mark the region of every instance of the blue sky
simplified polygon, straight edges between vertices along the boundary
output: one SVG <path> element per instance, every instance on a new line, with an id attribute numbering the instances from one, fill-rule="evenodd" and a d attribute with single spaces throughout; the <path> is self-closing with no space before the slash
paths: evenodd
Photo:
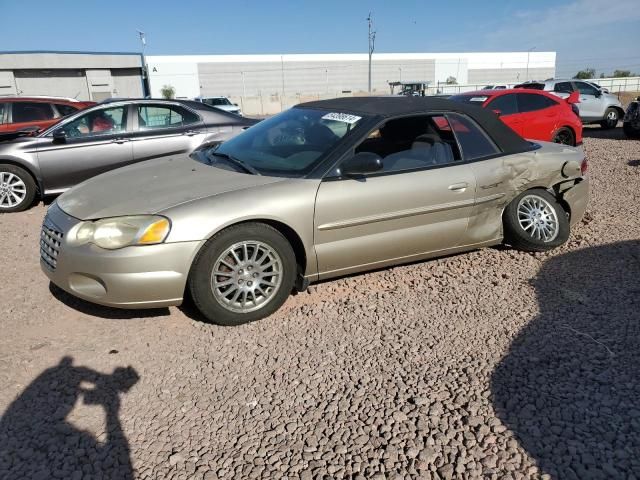
<path id="1" fill-rule="evenodd" d="M 0 50 L 140 51 L 136 29 L 145 30 L 147 37 L 147 54 L 338 53 L 367 52 L 366 15 L 372 10 L 377 34 L 377 52 L 518 51 L 535 47 L 539 51 L 557 51 L 558 75 L 569 75 L 586 66 L 608 72 L 615 67 L 640 71 L 640 11 L 637 0 L 616 0 L 608 5 L 600 0 L 538 0 L 534 2 L 489 0 L 428 1 L 334 0 L 311 1 L 307 0 L 157 1 L 114 0 L 98 2 L 90 0 L 28 1 L 0 0 L 3 24 L 0 34 Z"/>

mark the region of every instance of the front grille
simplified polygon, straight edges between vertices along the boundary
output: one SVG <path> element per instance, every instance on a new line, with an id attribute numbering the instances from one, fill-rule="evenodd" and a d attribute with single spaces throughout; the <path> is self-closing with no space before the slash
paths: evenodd
<path id="1" fill-rule="evenodd" d="M 63 233 L 57 230 L 57 228 L 45 220 L 42 227 L 40 243 L 40 250 L 41 258 L 45 265 L 54 271 L 57 266 L 57 259 L 63 237 Z"/>

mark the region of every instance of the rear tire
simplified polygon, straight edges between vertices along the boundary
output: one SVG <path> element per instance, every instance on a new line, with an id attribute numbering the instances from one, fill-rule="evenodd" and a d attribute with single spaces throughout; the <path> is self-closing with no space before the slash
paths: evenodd
<path id="1" fill-rule="evenodd" d="M 552 142 L 571 146 L 575 146 L 575 137 L 573 133 L 569 128 L 565 127 L 560 127 L 553 137 Z"/>
<path id="2" fill-rule="evenodd" d="M 503 215 L 505 242 L 519 250 L 530 252 L 541 252 L 553 249 L 565 243 L 569 239 L 570 227 L 567 213 L 558 202 L 555 197 L 545 190 L 539 189 L 533 189 L 524 192 L 515 198 L 506 208 Z"/>
<path id="3" fill-rule="evenodd" d="M 616 108 L 609 107 L 606 111 L 603 120 L 599 123 L 603 129 L 612 129 L 616 127 L 618 123 L 619 117 L 619 113 Z"/>
<path id="4" fill-rule="evenodd" d="M 277 229 L 262 223 L 247 223 L 229 227 L 208 240 L 195 259 L 188 280 L 188 288 L 195 305 L 208 321 L 221 325 L 230 326 L 239 325 L 261 319 L 274 313 L 286 300 L 292 291 L 297 271 L 296 257 L 288 240 Z"/>
<path id="5" fill-rule="evenodd" d="M 23 211 L 29 208 L 33 204 L 36 194 L 36 185 L 34 179 L 26 170 L 11 164 L 0 164 L 0 213 L 6 213 Z"/>

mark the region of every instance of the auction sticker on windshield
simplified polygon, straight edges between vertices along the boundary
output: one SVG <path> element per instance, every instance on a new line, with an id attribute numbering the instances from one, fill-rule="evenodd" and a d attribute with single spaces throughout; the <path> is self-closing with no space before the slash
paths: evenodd
<path id="1" fill-rule="evenodd" d="M 327 114 L 322 117 L 322 119 L 327 120 L 331 120 L 338 121 L 350 124 L 353 124 L 360 120 L 362 117 L 350 114 L 333 112 Z"/>

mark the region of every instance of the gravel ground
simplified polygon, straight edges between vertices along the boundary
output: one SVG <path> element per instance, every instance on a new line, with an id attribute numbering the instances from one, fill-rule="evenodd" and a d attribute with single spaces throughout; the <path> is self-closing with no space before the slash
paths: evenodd
<path id="1" fill-rule="evenodd" d="M 0 321 L 0 479 L 99 478 L 295 479 L 330 478 L 366 479 L 537 478 L 580 479 L 640 478 L 640 225 L 640 142 L 623 140 L 620 133 L 587 129 L 585 142 L 593 184 L 592 202 L 588 214 L 563 247 L 549 254 L 524 254 L 505 248 L 494 248 L 323 283 L 289 299 L 282 310 L 266 320 L 232 329 L 203 324 L 191 309 L 170 308 L 147 312 L 106 309 L 78 301 L 50 286 L 39 270 L 37 242 L 44 206 L 24 213 L 0 216 Z"/>

